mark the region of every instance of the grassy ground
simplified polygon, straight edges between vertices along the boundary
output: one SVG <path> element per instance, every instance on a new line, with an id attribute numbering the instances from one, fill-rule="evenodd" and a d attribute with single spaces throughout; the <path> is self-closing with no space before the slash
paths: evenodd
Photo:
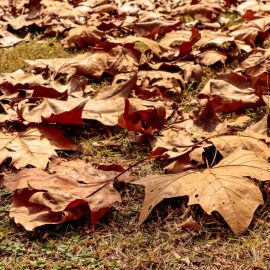
<path id="1" fill-rule="evenodd" d="M 224 223 L 218 222 L 214 218 L 207 216 L 197 207 L 191 208 L 183 207 L 179 208 L 179 199 L 163 203 L 155 209 L 149 220 L 140 228 L 136 227 L 143 197 L 143 188 L 127 185 L 118 187 L 123 196 L 123 203 L 117 205 L 112 209 L 92 229 L 87 218 L 74 222 L 57 226 L 47 226 L 30 233 L 16 225 L 8 216 L 8 208 L 11 198 L 11 194 L 0 188 L 0 269 L 166 269 L 270 269 L 270 220 L 266 210 L 269 205 L 269 201 L 265 207 L 258 210 L 248 232 L 240 237 L 235 237 Z M 107 130 L 103 127 L 93 129 L 86 124 L 79 130 L 78 128 L 80 150 L 75 156 L 88 157 L 92 163 L 119 162 L 127 166 L 145 157 L 150 150 L 146 145 L 145 148 L 131 144 L 127 138 L 127 133 L 119 128 Z M 0 72 L 11 72 L 19 68 L 25 67 L 24 59 L 67 57 L 71 54 L 63 50 L 57 40 L 49 39 L 41 43 L 36 40 L 18 45 L 12 48 L 0 50 Z M 138 175 L 142 175 L 161 171 L 158 162 L 148 161 L 137 166 L 134 172 Z M 182 224 L 192 215 L 202 228 L 190 230 L 184 229 Z M 106 143 L 100 144 L 103 139 L 107 139 Z M 66 127 L 68 134 L 71 127 Z"/>
<path id="2" fill-rule="evenodd" d="M 36 38 L 27 43 L 21 43 L 14 47 L 8 48 L 2 48 L 0 51 L 1 52 L 0 57 L 0 72 L 5 72 L 7 73 L 12 72 L 20 68 L 25 68 L 27 65 L 27 63 L 23 61 L 26 59 L 32 60 L 40 58 L 70 57 L 70 54 L 62 49 L 62 45 L 56 39 L 52 38 L 44 40 L 39 40 Z"/>

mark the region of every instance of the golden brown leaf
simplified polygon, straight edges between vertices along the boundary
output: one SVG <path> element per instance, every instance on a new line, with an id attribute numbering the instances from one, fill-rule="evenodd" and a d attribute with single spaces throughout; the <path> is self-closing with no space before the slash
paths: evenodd
<path id="1" fill-rule="evenodd" d="M 29 127 L 25 132 L 17 133 L 0 133 L 0 160 L 1 164 L 6 158 L 13 158 L 11 163 L 15 168 L 20 168 L 24 167 L 28 165 L 32 165 L 38 168 L 46 168 L 48 161 L 49 157 L 58 155 L 54 150 L 76 150 L 76 146 L 64 137 L 60 129 L 54 127 L 40 126 L 35 128 Z"/>
<path id="2" fill-rule="evenodd" d="M 235 234 L 239 235 L 247 229 L 252 219 L 254 212 L 259 205 L 264 203 L 260 189 L 247 177 L 251 177 L 261 181 L 268 181 L 270 178 L 270 164 L 251 151 L 245 150 L 239 148 L 212 168 L 209 168 L 202 171 L 190 171 L 172 175 L 153 175 L 138 180 L 133 183 L 137 184 L 144 185 L 146 194 L 139 220 L 140 225 L 146 219 L 154 207 L 165 198 L 170 198 L 180 196 L 189 196 L 189 205 L 200 204 L 205 211 L 210 214 L 214 211 L 218 211 L 223 217 Z"/>

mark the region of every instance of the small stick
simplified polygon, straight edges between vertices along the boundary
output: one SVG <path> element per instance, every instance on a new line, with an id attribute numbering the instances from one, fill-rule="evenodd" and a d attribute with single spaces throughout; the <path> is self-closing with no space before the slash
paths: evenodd
<path id="1" fill-rule="evenodd" d="M 126 172 L 133 168 L 134 167 L 148 159 L 149 158 L 144 158 L 135 163 L 131 165 L 126 169 L 117 175 L 114 179 L 114 182 L 116 180 L 122 175 Z"/>

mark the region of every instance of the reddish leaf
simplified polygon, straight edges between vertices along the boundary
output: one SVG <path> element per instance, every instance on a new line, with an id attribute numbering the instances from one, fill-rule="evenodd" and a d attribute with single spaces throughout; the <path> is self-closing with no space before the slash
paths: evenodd
<path id="1" fill-rule="evenodd" d="M 143 134 L 152 134 L 156 131 L 162 128 L 166 121 L 166 112 L 164 107 L 160 103 L 142 102 L 136 102 L 133 100 L 125 99 L 125 110 L 123 114 L 119 118 L 118 125 L 131 131 L 139 132 Z"/>
<path id="2" fill-rule="evenodd" d="M 71 98 L 66 101 L 63 101 L 51 99 L 44 99 L 40 105 L 36 106 L 31 105 L 27 104 L 21 108 L 19 114 L 22 119 L 27 121 L 31 123 L 38 123 L 42 122 L 63 124 L 67 124 L 82 125 L 82 115 L 83 109 L 88 100 L 86 99 L 78 99 L 80 98 L 74 99 Z"/>

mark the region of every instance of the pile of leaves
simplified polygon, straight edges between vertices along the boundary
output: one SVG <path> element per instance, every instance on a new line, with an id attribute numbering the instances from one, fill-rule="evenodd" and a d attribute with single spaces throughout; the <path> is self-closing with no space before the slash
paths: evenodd
<path id="1" fill-rule="evenodd" d="M 270 4 L 256 1 L 225 1 L 209 0 L 205 1 L 103 0 L 2 0 L 0 12 L 0 47 L 8 47 L 29 40 L 32 33 L 40 32 L 44 36 L 59 36 L 64 48 L 84 51 L 69 58 L 27 60 L 28 68 L 0 74 L 0 102 L 1 106 L 0 161 L 5 171 L 0 178 L 3 186 L 13 192 L 13 200 L 9 214 L 28 231 L 46 224 L 58 224 L 90 214 L 92 225 L 114 204 L 121 201 L 120 193 L 114 188 L 117 183 L 122 182 L 145 186 L 145 198 L 139 220 L 140 224 L 144 222 L 154 207 L 164 199 L 188 195 L 188 205 L 199 204 L 206 213 L 211 214 L 216 211 L 221 215 L 236 235 L 246 231 L 258 206 L 264 203 L 263 195 L 268 196 L 263 187 L 270 181 L 268 118 L 269 108 L 270 14 Z M 136 180 L 121 164 L 108 164 L 95 167 L 86 160 L 75 159 L 67 160 L 57 157 L 59 151 L 74 152 L 78 146 L 63 134 L 64 126 L 81 126 L 86 123 L 94 128 L 100 124 L 109 129 L 118 126 L 124 128 L 134 144 L 149 144 L 152 150 L 148 159 L 166 160 L 165 175 L 151 175 Z M 91 83 L 105 79 L 110 83 L 97 91 Z M 250 118 L 248 111 L 257 111 L 260 119 Z M 7 168 L 14 168 L 13 173 L 7 172 Z"/>

